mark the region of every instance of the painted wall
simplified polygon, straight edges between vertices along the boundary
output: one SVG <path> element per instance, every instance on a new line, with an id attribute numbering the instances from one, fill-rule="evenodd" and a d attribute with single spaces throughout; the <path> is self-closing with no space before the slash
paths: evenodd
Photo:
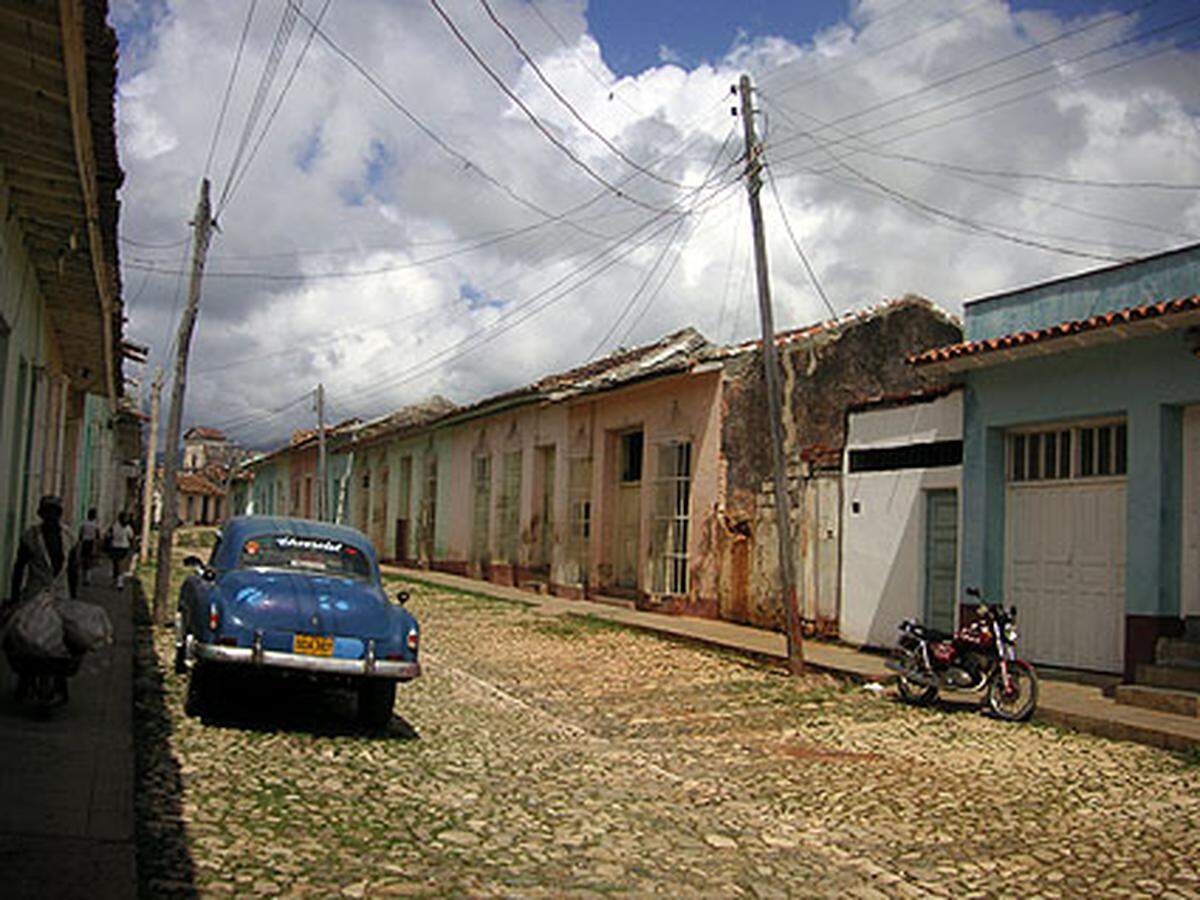
<path id="1" fill-rule="evenodd" d="M 925 538 L 926 491 L 938 489 L 961 489 L 962 466 L 870 472 L 851 472 L 847 463 L 844 476 L 842 598 L 839 628 L 843 640 L 880 647 L 894 644 L 898 623 L 907 618 L 922 618 L 925 587 Z M 848 418 L 847 461 L 849 451 L 960 439 L 962 435 L 962 391 L 933 401 L 851 414 Z"/>
<path id="2" fill-rule="evenodd" d="M 1052 282 L 967 304 L 965 311 L 965 338 L 969 341 L 987 339 L 1086 318 L 1096 314 L 1151 302 L 1195 295 L 1200 288 L 1200 245 L 1129 264 L 1092 272 L 1070 280 Z"/>
<path id="3" fill-rule="evenodd" d="M 1004 430 L 1009 427 L 1104 416 L 1126 416 L 1128 425 L 1126 609 L 1131 614 L 1179 616 L 1182 472 L 1182 407 L 1200 402 L 1200 362 L 1192 353 L 1193 339 L 1181 330 L 969 372 L 965 401 L 962 583 L 981 583 L 988 595 L 1003 596 L 1005 497 Z"/>

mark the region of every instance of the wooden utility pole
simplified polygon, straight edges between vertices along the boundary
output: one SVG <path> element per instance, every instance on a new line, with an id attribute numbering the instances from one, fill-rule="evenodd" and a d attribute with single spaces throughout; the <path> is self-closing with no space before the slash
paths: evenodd
<path id="1" fill-rule="evenodd" d="M 318 384 L 316 391 L 316 409 L 318 420 L 318 439 L 319 443 L 318 456 L 318 498 L 317 519 L 324 520 L 328 519 L 326 436 L 324 405 L 324 391 L 323 384 Z"/>
<path id="2" fill-rule="evenodd" d="M 160 408 L 161 392 L 164 376 L 164 372 L 161 366 L 156 368 L 151 388 L 151 409 L 144 483 L 142 524 L 139 555 L 142 563 L 147 561 L 149 554 L 149 540 L 153 508 L 153 497 L 156 471 L 157 441 Z"/>
<path id="3" fill-rule="evenodd" d="M 177 495 L 176 476 L 179 460 L 179 444 L 189 348 L 196 318 L 206 256 L 212 229 L 209 179 L 205 178 L 201 184 L 200 195 L 192 225 L 194 230 L 192 266 L 187 302 L 179 327 L 174 375 L 164 455 L 163 498 L 157 559 L 154 605 L 154 617 L 157 624 L 167 624 L 170 618 L 169 590 L 174 532 L 177 518 Z"/>
<path id="4" fill-rule="evenodd" d="M 782 407 L 779 364 L 777 355 L 763 221 L 759 195 L 761 190 L 761 148 L 755 130 L 751 83 L 748 75 L 742 75 L 739 83 L 745 147 L 746 179 L 752 221 L 768 417 L 773 457 L 773 474 L 779 557 L 779 579 L 786 616 L 787 641 L 789 668 L 794 675 L 804 672 L 802 634 L 796 589 L 794 549 L 791 533 L 791 506 L 787 484 L 786 462 L 782 425 Z"/>

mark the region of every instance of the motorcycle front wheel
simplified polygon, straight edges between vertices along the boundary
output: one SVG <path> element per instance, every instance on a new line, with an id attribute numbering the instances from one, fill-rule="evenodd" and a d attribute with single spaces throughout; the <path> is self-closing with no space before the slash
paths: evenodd
<path id="1" fill-rule="evenodd" d="M 997 671 L 988 689 L 987 700 L 989 707 L 995 715 L 1004 720 L 1016 722 L 1025 721 L 1031 717 L 1037 705 L 1038 689 L 1038 680 L 1035 671 L 1028 663 L 1019 660 L 1008 664 L 1009 678 L 1010 685 L 1006 688 L 1002 675 Z"/>
<path id="2" fill-rule="evenodd" d="M 937 697 L 938 691 L 937 687 L 923 685 L 909 678 L 903 673 L 898 673 L 897 678 L 897 687 L 900 698 L 909 705 L 922 706 L 930 704 Z M 913 654 L 908 653 L 901 656 L 900 660 L 906 669 L 918 670 L 917 660 Z"/>

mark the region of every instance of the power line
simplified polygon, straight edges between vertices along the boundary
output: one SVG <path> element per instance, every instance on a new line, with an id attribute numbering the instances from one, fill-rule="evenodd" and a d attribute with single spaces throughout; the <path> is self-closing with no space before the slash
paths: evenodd
<path id="1" fill-rule="evenodd" d="M 487 0 L 479 0 L 490 19 L 503 32 L 537 77 L 565 109 L 590 133 L 615 155 L 633 169 L 660 183 L 677 188 L 689 188 L 686 184 L 660 176 L 631 158 L 590 123 L 557 88 L 523 46 L 515 35 L 496 14 Z"/>
<path id="2" fill-rule="evenodd" d="M 923 161 L 933 168 L 946 170 L 951 177 L 977 185 L 989 190 L 1002 193 L 1045 206 L 1061 209 L 1083 217 L 1123 225 L 1170 236 L 1194 239 L 1194 235 L 1148 223 L 1091 210 L 1054 200 L 1046 196 L 1032 195 L 981 180 L 957 170 L 961 167 L 949 166 L 944 167 L 931 161 Z M 902 155 L 889 153 L 870 142 L 858 140 L 848 148 L 850 153 L 864 153 L 885 158 L 890 158 Z M 772 107 L 797 128 L 799 134 L 817 143 L 821 140 L 814 132 L 801 129 L 785 108 L 773 103 Z M 799 112 L 807 119 L 816 123 L 819 129 L 827 123 L 808 113 Z M 842 157 L 834 157 L 834 166 L 839 165 Z M 918 161 L 917 157 L 907 157 L 913 161 Z M 839 125 L 834 130 L 843 131 Z"/>
<path id="3" fill-rule="evenodd" d="M 637 249 L 674 225 L 676 217 L 692 215 L 702 205 L 711 205 L 723 193 L 740 182 L 732 180 L 720 191 L 700 201 L 689 210 L 673 214 L 660 213 L 653 216 L 619 241 L 602 251 L 574 270 L 525 300 L 496 321 L 480 328 L 421 362 L 407 367 L 381 380 L 377 377 L 373 386 L 356 394 L 359 401 L 429 373 L 440 363 L 448 363 L 491 341 L 565 298 L 569 294 L 598 277 Z M 623 251 L 614 255 L 614 251 L 637 234 L 667 216 L 668 221 Z M 595 264 L 595 270 L 585 275 L 579 274 Z M 578 280 L 573 284 L 562 286 L 577 276 Z"/>
<path id="4" fill-rule="evenodd" d="M 310 31 L 276 100 L 267 118 L 249 155 L 237 176 L 235 183 L 229 189 L 223 204 L 218 209 L 218 215 L 231 200 L 244 179 L 284 101 L 311 46 L 315 31 L 315 27 Z M 317 16 L 316 23 L 319 24 L 323 19 L 333 0 L 326 0 Z M 294 5 L 293 0 L 288 0 L 289 5 L 293 5 L 298 13 L 299 7 Z"/>
<path id="5" fill-rule="evenodd" d="M 625 192 L 601 175 L 557 137 L 551 131 L 517 94 L 512 90 L 479 53 L 457 26 L 437 0 L 428 0 L 458 41 L 475 61 L 496 84 L 500 89 L 525 115 L 540 133 L 556 148 L 574 164 L 614 195 L 629 202 L 652 211 L 662 211 L 662 209 Z"/>
<path id="6" fill-rule="evenodd" d="M 566 214 L 554 214 L 521 195 L 489 173 L 482 167 L 454 148 L 409 109 L 382 84 L 377 77 L 356 59 L 336 43 L 301 10 L 297 10 L 298 16 L 311 25 L 314 31 L 332 51 L 358 72 L 388 104 L 395 108 L 443 151 L 460 162 L 467 171 L 471 171 L 521 205 L 537 213 L 549 221 L 565 221 L 567 225 L 596 237 L 603 237 L 565 219 Z M 586 205 L 599 199 L 600 194 Z"/>
<path id="7" fill-rule="evenodd" d="M 143 249 L 174 249 L 189 243 L 191 239 L 190 234 L 179 240 L 166 243 L 159 243 L 147 242 L 130 238 L 123 235 L 119 235 L 119 240 L 123 243 Z"/>
<path id="8" fill-rule="evenodd" d="M 256 127 L 268 94 L 277 74 L 284 51 L 294 29 L 297 18 L 297 9 L 289 2 L 284 6 L 274 39 L 263 68 L 232 160 L 223 183 L 223 188 L 216 207 L 218 216 L 225 205 L 252 135 Z"/>
<path id="9" fill-rule="evenodd" d="M 251 0 L 236 52 L 231 70 L 210 144 L 204 168 L 205 178 L 209 175 L 213 158 L 232 92 L 256 6 L 258 0 Z"/>
<path id="10" fill-rule="evenodd" d="M 1200 18 L 1200 14 L 1187 16 L 1059 62 L 996 82 L 959 96 L 951 98 L 921 110 L 891 119 L 840 138 L 832 139 L 830 144 L 839 145 L 928 114 L 975 98 L 1052 71 L 1057 73 L 1064 65 L 1077 62 L 1145 39 L 1174 29 Z M 1058 86 L 1118 68 L 1167 51 L 1169 46 L 1152 50 L 1070 79 L 1058 79 L 1055 83 L 1043 86 L 1025 94 L 1005 99 L 981 110 L 974 110 L 957 117 L 913 130 L 885 141 L 889 143 L 964 119 L 974 117 L 1041 93 Z M 810 149 L 778 158 L 777 164 L 811 155 L 816 150 Z M 794 139 L 774 143 L 776 149 Z M 847 117 L 830 122 L 831 126 Z"/>
<path id="11" fill-rule="evenodd" d="M 810 281 L 832 317 L 837 318 L 837 313 L 822 286 L 807 256 L 804 252 L 794 232 L 782 201 L 770 166 L 763 166 L 766 170 L 769 184 L 787 233 L 796 252 L 802 262 Z"/>
<path id="12" fill-rule="evenodd" d="M 1021 49 L 969 67 L 935 80 L 920 87 L 882 100 L 850 113 L 845 114 L 829 122 L 827 127 L 833 127 L 933 91 L 972 75 L 977 74 L 1106 24 L 1128 15 L 1122 11 L 1092 20 L 1075 28 L 1063 31 L 1056 35 L 1033 43 Z M 1015 80 L 1023 80 L 1036 74 L 1058 68 L 1058 62 L 1024 74 Z M 1144 9 L 1162 0 L 1146 0 L 1133 11 Z M 1013 82 L 1011 80 L 998 83 L 1003 85 Z M 1104 48 L 1090 53 L 1102 52 Z M 1092 54 L 1084 54 L 1083 59 Z"/>

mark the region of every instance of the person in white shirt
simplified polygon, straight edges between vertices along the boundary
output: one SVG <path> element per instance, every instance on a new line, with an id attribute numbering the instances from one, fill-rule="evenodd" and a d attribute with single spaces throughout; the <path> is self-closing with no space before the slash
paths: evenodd
<path id="1" fill-rule="evenodd" d="M 132 546 L 134 533 L 127 513 L 121 511 L 116 522 L 110 527 L 108 552 L 112 563 L 112 573 L 114 586 L 120 589 L 124 587 L 125 569 L 125 561 L 129 556 Z"/>

